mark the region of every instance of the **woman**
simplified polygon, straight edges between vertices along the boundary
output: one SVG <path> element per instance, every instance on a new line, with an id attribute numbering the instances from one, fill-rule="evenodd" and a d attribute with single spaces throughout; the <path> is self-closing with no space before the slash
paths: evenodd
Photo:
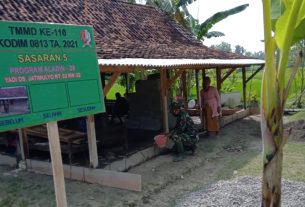
<path id="1" fill-rule="evenodd" d="M 220 114 L 221 110 L 220 96 L 216 88 L 212 86 L 210 86 L 211 81 L 209 77 L 205 77 L 204 82 L 204 87 L 205 88 L 200 91 L 201 101 L 202 113 L 204 118 L 205 128 L 209 134 L 213 135 L 217 135 L 219 131 L 220 127 L 218 118 Z"/>

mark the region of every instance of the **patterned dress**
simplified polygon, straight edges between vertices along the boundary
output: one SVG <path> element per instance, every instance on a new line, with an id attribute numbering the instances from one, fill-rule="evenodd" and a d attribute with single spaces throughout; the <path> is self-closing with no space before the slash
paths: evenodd
<path id="1" fill-rule="evenodd" d="M 206 90 L 201 90 L 200 94 L 201 94 L 202 113 L 204 118 L 204 128 L 209 132 L 218 132 L 220 128 L 218 116 L 220 115 L 217 110 L 218 107 L 221 107 L 220 97 L 218 92 L 216 88 L 215 88 L 211 86 Z"/>
<path id="2" fill-rule="evenodd" d="M 171 132 L 170 135 L 170 139 L 172 139 L 173 140 L 178 151 L 178 153 L 182 153 L 184 152 L 184 148 L 187 147 L 193 150 L 195 149 L 199 139 L 194 123 L 190 116 L 182 109 L 178 115 L 175 127 Z"/>

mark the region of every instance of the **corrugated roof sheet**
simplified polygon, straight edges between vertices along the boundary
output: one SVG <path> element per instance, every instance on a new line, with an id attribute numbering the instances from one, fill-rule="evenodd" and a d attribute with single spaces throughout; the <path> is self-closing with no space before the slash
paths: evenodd
<path id="1" fill-rule="evenodd" d="M 265 63 L 266 62 L 262 60 L 252 59 L 150 59 L 132 58 L 128 58 L 126 59 L 99 59 L 98 62 L 100 66 L 118 66 L 129 67 L 127 66 L 136 67 L 152 67 L 150 68 L 159 67 L 192 66 L 211 66 L 211 67 L 215 66 L 224 65 L 228 66 L 233 65 L 243 66 L 252 65 L 261 65 Z"/>

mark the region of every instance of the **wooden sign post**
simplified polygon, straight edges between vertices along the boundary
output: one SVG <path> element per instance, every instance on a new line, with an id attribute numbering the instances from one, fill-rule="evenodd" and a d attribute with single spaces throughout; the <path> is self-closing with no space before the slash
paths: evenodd
<path id="1" fill-rule="evenodd" d="M 90 115 L 86 117 L 86 122 L 88 139 L 89 153 L 90 163 L 90 167 L 95 168 L 99 167 L 98 166 L 98 156 L 96 139 L 95 124 L 94 119 L 94 115 Z"/>
<path id="2" fill-rule="evenodd" d="M 51 122 L 47 123 L 47 127 L 49 143 L 51 157 L 52 163 L 53 178 L 55 191 L 56 201 L 57 207 L 67 207 L 67 203 L 65 187 L 64 174 L 62 160 L 61 152 L 60 143 L 59 139 L 58 126 L 56 121 Z"/>
<path id="3" fill-rule="evenodd" d="M 74 25 L 5 21 L 0 21 L 0 38 L 19 42 L 15 45 L 8 44 L 0 45 L 0 50 L 1 54 L 0 59 L 0 96 L 1 102 L 5 102 L 5 113 L 0 113 L 0 132 L 33 126 L 47 123 L 47 127 L 50 151 L 52 162 L 56 201 L 58 207 L 67 207 L 67 202 L 65 188 L 63 167 L 57 121 L 80 117 L 88 116 L 98 113 L 105 112 L 104 96 L 101 90 L 101 84 L 93 32 L 93 27 L 84 25 Z M 93 115 L 87 122 L 89 140 L 90 162 L 92 167 L 98 167 L 98 160 Z M 20 140 L 23 160 L 28 157 L 28 149 L 26 133 L 19 130 Z M 116 72 L 111 79 L 111 84 L 113 84 L 115 79 L 121 74 Z"/>

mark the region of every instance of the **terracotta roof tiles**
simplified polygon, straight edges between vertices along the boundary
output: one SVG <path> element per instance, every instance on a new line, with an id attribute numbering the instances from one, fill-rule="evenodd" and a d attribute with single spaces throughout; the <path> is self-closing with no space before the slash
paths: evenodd
<path id="1" fill-rule="evenodd" d="M 206 59 L 211 58 L 226 59 L 245 58 L 234 53 L 228 53 L 208 48 L 205 46 L 168 16 L 154 7 L 127 3 L 116 0 L 22 0 L 16 1 L 10 0 L 0 0 L 0 20 L 24 21 L 64 23 L 71 24 L 93 25 L 95 32 L 95 40 L 97 47 L 98 57 L 102 59 L 133 58 L 153 58 L 176 59 L 182 58 L 199 59 Z"/>

